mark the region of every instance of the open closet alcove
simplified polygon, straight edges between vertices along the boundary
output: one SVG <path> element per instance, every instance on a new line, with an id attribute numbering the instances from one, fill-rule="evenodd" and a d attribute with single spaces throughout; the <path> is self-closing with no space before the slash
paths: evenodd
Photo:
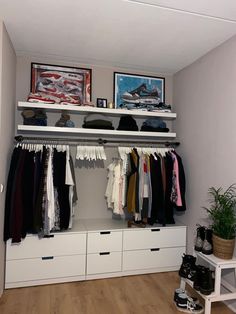
<path id="1" fill-rule="evenodd" d="M 165 149 L 169 151 L 180 143 L 173 141 L 177 135 L 172 132 L 166 133 L 99 130 L 88 130 L 80 128 L 61 128 L 52 126 L 40 127 L 17 124 L 18 134 L 23 134 L 23 137 L 17 137 L 20 146 L 33 148 L 34 144 L 42 144 L 54 147 L 68 145 L 74 164 L 78 200 L 74 209 L 72 228 L 61 232 L 51 232 L 39 240 L 38 235 L 29 234 L 17 245 L 11 244 L 11 240 L 7 240 L 6 267 L 6 288 L 37 285 L 49 283 L 74 281 L 166 271 L 177 270 L 181 263 L 181 258 L 186 249 L 186 226 L 180 224 L 172 218 L 171 224 L 164 220 L 160 223 L 147 224 L 145 228 L 128 228 L 125 216 L 114 215 L 113 211 L 108 207 L 105 195 L 108 182 L 108 166 L 115 160 L 120 159 L 119 148 L 124 147 L 129 149 L 136 148 L 138 152 L 143 147 L 152 156 L 150 150 L 160 149 L 163 154 Z M 78 158 L 78 146 L 103 147 L 104 157 L 97 160 L 82 160 Z M 98 111 L 98 108 L 71 108 L 66 106 L 66 110 L 70 112 L 77 126 L 82 120 L 81 114 L 93 111 Z M 128 110 L 120 110 L 114 111 L 107 109 L 105 114 L 112 115 L 116 125 L 117 119 Z M 176 114 L 170 113 L 153 113 L 166 119 L 172 128 L 171 121 L 176 118 Z M 150 112 L 131 111 L 132 115 L 136 116 L 139 124 L 145 117 L 149 116 Z M 60 108 L 49 106 L 50 118 L 50 124 L 54 126 L 55 116 Z M 36 106 L 37 105 L 19 102 L 18 109 Z"/>

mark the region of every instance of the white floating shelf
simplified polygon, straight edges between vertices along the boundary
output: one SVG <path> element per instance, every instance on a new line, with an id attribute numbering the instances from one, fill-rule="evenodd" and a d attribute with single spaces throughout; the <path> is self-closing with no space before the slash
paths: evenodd
<path id="1" fill-rule="evenodd" d="M 154 111 L 149 111 L 133 109 L 132 110 L 124 109 L 115 109 L 103 108 L 84 106 L 62 105 L 58 104 L 36 103 L 28 102 L 24 102 L 20 101 L 19 103 L 18 101 L 18 109 L 31 108 L 37 108 L 44 109 L 48 111 L 60 111 L 65 110 L 71 113 L 85 114 L 92 113 L 96 113 L 107 114 L 112 116 L 116 116 L 127 115 L 127 114 L 138 117 L 159 117 L 167 120 L 171 120 L 176 119 L 177 115 L 176 113 L 165 112 L 159 111 L 160 112 Z"/>
<path id="2" fill-rule="evenodd" d="M 164 139 L 169 138 L 173 139 L 176 138 L 176 133 L 168 132 L 156 132 L 134 131 L 128 131 L 100 129 L 73 128 L 62 127 L 44 126 L 19 125 L 18 126 L 18 131 L 34 132 L 47 133 L 54 133 L 64 135 L 68 134 L 96 136 L 97 135 L 103 135 L 109 137 L 120 137 L 124 136 L 127 137 L 132 137 L 155 138 Z"/>

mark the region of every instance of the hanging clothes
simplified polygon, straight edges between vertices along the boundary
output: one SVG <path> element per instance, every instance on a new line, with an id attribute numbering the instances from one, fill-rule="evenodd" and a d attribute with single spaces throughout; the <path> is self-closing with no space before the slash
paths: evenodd
<path id="1" fill-rule="evenodd" d="M 70 162 L 69 147 L 61 147 L 54 148 L 49 145 L 45 146 L 29 144 L 24 144 L 21 146 L 15 147 L 12 155 L 8 177 L 5 204 L 4 240 L 12 239 L 12 243 L 18 243 L 25 237 L 27 233 L 38 233 L 40 237 L 47 235 L 52 231 L 68 229 L 72 225 L 73 207 L 77 200 L 76 185 L 72 160 Z"/>
<path id="2" fill-rule="evenodd" d="M 128 213 L 133 215 L 136 221 L 141 220 L 150 224 L 159 223 L 163 225 L 175 223 L 174 216 L 174 210 L 181 211 L 186 210 L 185 197 L 185 177 L 184 170 L 181 158 L 173 149 L 161 148 L 133 148 L 119 147 L 120 163 L 121 167 L 119 171 L 120 182 L 122 182 L 122 192 L 118 191 L 118 181 L 116 181 L 114 173 L 115 166 L 114 162 L 108 166 L 108 181 L 105 195 L 107 200 L 108 207 L 113 209 L 114 213 L 118 212 L 113 204 L 122 204 L 123 210 L 127 209 Z M 116 192 L 114 195 L 114 186 Z"/>

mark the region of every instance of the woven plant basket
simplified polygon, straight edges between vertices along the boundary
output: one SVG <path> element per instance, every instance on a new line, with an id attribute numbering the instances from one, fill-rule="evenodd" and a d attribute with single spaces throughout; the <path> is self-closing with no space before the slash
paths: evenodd
<path id="1" fill-rule="evenodd" d="M 235 243 L 235 239 L 226 240 L 219 237 L 214 234 L 213 234 L 212 238 L 213 242 L 213 254 L 217 257 L 223 259 L 232 259 L 234 251 Z"/>

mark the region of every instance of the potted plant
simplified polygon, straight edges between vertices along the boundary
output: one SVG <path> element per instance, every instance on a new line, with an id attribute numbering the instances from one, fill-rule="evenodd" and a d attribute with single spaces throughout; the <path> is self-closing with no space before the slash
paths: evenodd
<path id="1" fill-rule="evenodd" d="M 208 193 L 210 196 L 209 202 L 210 204 L 208 208 L 206 207 L 203 208 L 207 211 L 212 222 L 211 226 L 213 233 L 213 238 L 212 236 L 213 244 L 213 254 L 218 257 L 224 259 L 231 259 L 233 255 L 235 245 L 236 223 L 236 186 L 234 183 L 224 191 L 221 187 L 217 189 L 213 187 L 209 188 Z"/>

